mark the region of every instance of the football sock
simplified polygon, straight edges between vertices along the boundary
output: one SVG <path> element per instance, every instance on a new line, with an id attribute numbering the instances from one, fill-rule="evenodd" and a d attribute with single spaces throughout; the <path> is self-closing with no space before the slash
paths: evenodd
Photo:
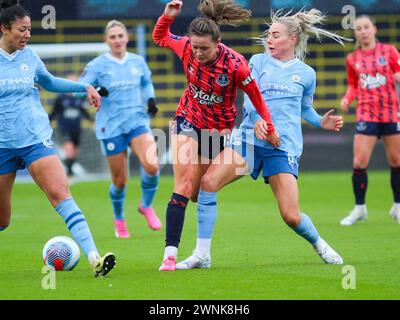
<path id="1" fill-rule="evenodd" d="M 217 212 L 217 192 L 207 192 L 200 189 L 198 199 L 198 238 L 196 250 L 202 252 L 209 253 L 210 252 L 211 240 L 215 223 Z M 204 239 L 206 241 L 200 241 Z"/>
<path id="2" fill-rule="evenodd" d="M 353 190 L 355 197 L 356 203 L 357 205 L 361 205 L 365 204 L 365 200 L 367 187 L 368 183 L 367 169 L 354 169 L 353 172 L 352 180 L 353 186 Z"/>
<path id="3" fill-rule="evenodd" d="M 166 247 L 171 246 L 178 248 L 183 228 L 186 207 L 189 200 L 187 197 L 174 193 L 173 193 L 170 201 L 167 208 L 166 217 Z"/>
<path id="4" fill-rule="evenodd" d="M 109 194 L 111 202 L 113 207 L 115 220 L 124 220 L 124 205 L 126 194 L 126 186 L 122 189 L 118 189 L 114 184 L 111 184 L 109 190 Z"/>
<path id="5" fill-rule="evenodd" d="M 88 225 L 84 216 L 79 208 L 75 202 L 73 198 L 68 198 L 60 202 L 55 209 L 64 220 L 68 228 L 76 242 L 77 242 L 84 252 L 87 257 L 91 251 L 97 252 L 97 250 L 91 233 Z"/>
<path id="6" fill-rule="evenodd" d="M 319 235 L 316 229 L 311 220 L 306 214 L 302 213 L 301 214 L 301 220 L 299 225 L 292 229 L 294 230 L 294 231 L 305 239 L 313 245 L 314 244 L 318 241 L 319 237 Z"/>
<path id="7" fill-rule="evenodd" d="M 158 189 L 159 176 L 159 172 L 154 176 L 148 175 L 142 166 L 140 170 L 141 172 L 141 184 L 142 194 L 141 203 L 142 207 L 146 208 L 151 207 L 152 204 L 155 196 Z"/>
<path id="8" fill-rule="evenodd" d="M 400 168 L 391 167 L 391 185 L 393 193 L 394 201 L 396 203 L 400 203 Z"/>

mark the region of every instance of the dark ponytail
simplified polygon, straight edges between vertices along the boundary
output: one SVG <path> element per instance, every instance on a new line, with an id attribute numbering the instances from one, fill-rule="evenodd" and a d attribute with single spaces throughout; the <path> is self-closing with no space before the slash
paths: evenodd
<path id="1" fill-rule="evenodd" d="M 7 28 L 11 28 L 12 23 L 17 19 L 21 19 L 27 16 L 29 16 L 29 14 L 23 7 L 19 5 L 19 0 L 0 0 L 0 26 L 6 26 Z"/>

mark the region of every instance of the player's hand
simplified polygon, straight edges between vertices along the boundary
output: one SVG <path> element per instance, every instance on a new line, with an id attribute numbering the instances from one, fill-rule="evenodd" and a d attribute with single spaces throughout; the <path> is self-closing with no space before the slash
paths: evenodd
<path id="1" fill-rule="evenodd" d="M 164 13 L 167 17 L 172 18 L 173 18 L 177 17 L 180 13 L 182 8 L 183 2 L 180 0 L 173 0 L 168 3 L 167 4 L 165 8 Z"/>
<path id="2" fill-rule="evenodd" d="M 324 115 L 321 120 L 321 128 L 328 130 L 337 131 L 338 133 L 343 126 L 343 117 L 341 116 L 335 116 L 331 114 L 336 111 L 333 108 L 326 113 Z"/>
<path id="3" fill-rule="evenodd" d="M 154 98 L 150 98 L 148 101 L 148 113 L 152 119 L 155 116 L 158 111 L 158 106 L 157 108 L 156 102 Z"/>
<path id="4" fill-rule="evenodd" d="M 280 146 L 280 139 L 279 135 L 275 129 L 270 135 L 267 135 L 266 140 L 268 142 L 273 146 L 277 148 L 278 147 Z"/>
<path id="5" fill-rule="evenodd" d="M 99 109 L 101 104 L 101 97 L 94 87 L 92 86 L 88 86 L 87 91 L 87 98 L 89 102 L 90 105 L 96 109 L 96 113 Z"/>
<path id="6" fill-rule="evenodd" d="M 349 102 L 347 98 L 343 98 L 341 101 L 341 108 L 344 112 L 348 113 L 349 109 Z"/>
<path id="7" fill-rule="evenodd" d="M 96 86 L 96 91 L 98 92 L 101 97 L 108 97 L 109 93 L 107 89 L 105 87 L 99 86 L 97 88 Z"/>

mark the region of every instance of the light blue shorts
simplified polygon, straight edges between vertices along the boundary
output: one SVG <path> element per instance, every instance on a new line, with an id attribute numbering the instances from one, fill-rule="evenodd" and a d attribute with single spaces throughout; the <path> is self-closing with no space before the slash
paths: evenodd
<path id="1" fill-rule="evenodd" d="M 242 140 L 240 144 L 236 139 L 236 142 L 228 146 L 240 154 L 244 159 L 249 168 L 250 173 L 253 179 L 256 180 L 262 170 L 265 183 L 269 183 L 268 177 L 281 173 L 291 173 L 297 180 L 298 176 L 299 157 L 294 156 L 283 150 L 260 147 L 252 144 L 248 144 Z"/>
<path id="2" fill-rule="evenodd" d="M 112 156 L 120 153 L 127 150 L 128 146 L 132 139 L 137 137 L 143 134 L 151 132 L 151 129 L 147 126 L 139 126 L 128 133 L 117 136 L 112 138 L 100 140 L 101 148 L 103 155 L 107 156 Z"/>

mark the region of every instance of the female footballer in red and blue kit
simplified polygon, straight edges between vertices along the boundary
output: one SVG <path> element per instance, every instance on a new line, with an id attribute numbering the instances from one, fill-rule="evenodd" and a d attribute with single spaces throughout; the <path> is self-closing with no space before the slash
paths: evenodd
<path id="1" fill-rule="evenodd" d="M 202 1 L 198 8 L 205 16 L 194 19 L 190 24 L 188 36 L 178 36 L 170 33 L 170 26 L 181 11 L 182 1 L 174 0 L 167 3 L 164 13 L 158 20 L 153 32 L 153 40 L 157 45 L 168 48 L 175 52 L 182 62 L 187 80 L 187 87 L 180 101 L 174 121 L 172 137 L 173 166 L 174 170 L 174 187 L 173 194 L 167 208 L 166 219 L 166 246 L 161 271 L 175 271 L 178 247 L 183 226 L 185 211 L 189 198 L 196 201 L 201 178 L 205 173 L 210 165 L 210 160 L 217 155 L 210 150 L 209 145 L 205 146 L 203 135 L 213 131 L 222 136 L 227 131 L 233 129 L 236 112 L 235 101 L 238 88 L 242 89 L 249 97 L 264 121 L 263 127 L 268 141 L 275 146 L 279 146 L 279 137 L 274 128 L 268 109 L 256 83 L 253 79 L 247 61 L 238 53 L 221 43 L 221 33 L 218 25 L 224 21 L 231 24 L 245 20 L 250 16 L 250 12 L 237 5 L 231 0 L 210 0 Z M 217 154 L 224 148 L 223 139 L 218 139 Z"/>
<path id="2" fill-rule="evenodd" d="M 394 197 L 394 203 L 389 214 L 400 223 L 400 106 L 398 94 L 396 88 L 396 80 L 400 83 L 400 54 L 394 45 L 377 42 L 376 35 L 377 29 L 370 16 L 359 16 L 355 22 L 355 34 L 358 44 L 358 48 L 347 56 L 346 62 L 348 77 L 348 88 L 346 94 L 341 101 L 342 109 L 347 112 L 352 100 L 357 99 L 356 116 L 356 132 L 354 140 L 353 176 L 352 178 L 356 204 L 350 214 L 341 221 L 342 225 L 349 226 L 360 220 L 365 220 L 368 214 L 365 199 L 368 181 L 367 174 L 367 168 L 377 140 L 382 137 L 385 147 L 388 162 L 391 168 L 391 184 Z"/>

